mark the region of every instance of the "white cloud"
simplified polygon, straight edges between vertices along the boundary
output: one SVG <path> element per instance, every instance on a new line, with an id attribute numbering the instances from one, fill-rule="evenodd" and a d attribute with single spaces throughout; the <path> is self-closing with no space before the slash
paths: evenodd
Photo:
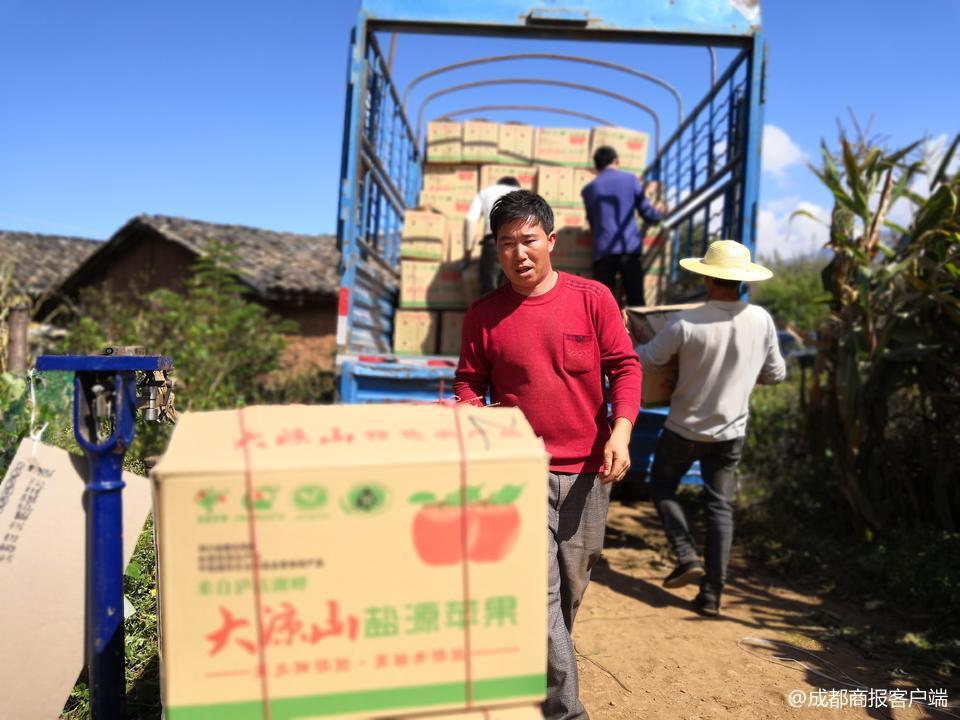
<path id="1" fill-rule="evenodd" d="M 761 208 L 758 215 L 758 235 L 757 240 L 758 256 L 771 257 L 777 253 L 782 259 L 815 254 L 821 251 L 829 238 L 829 227 L 830 211 L 822 206 L 806 201 L 799 197 L 795 196 L 771 201 Z M 793 215 L 798 211 L 802 211 L 813 216 L 816 220 L 804 215 Z"/>
<path id="2" fill-rule="evenodd" d="M 765 124 L 763 129 L 762 144 L 762 170 L 771 174 L 778 183 L 782 185 L 786 183 L 787 177 L 786 171 L 793 166 L 803 163 L 806 159 L 806 155 L 799 146 L 795 144 L 787 133 L 775 125 Z"/>

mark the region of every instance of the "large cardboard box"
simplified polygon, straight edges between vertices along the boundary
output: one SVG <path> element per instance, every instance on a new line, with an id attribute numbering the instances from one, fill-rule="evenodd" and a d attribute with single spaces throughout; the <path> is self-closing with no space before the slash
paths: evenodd
<path id="1" fill-rule="evenodd" d="M 501 177 L 513 177 L 517 179 L 522 189 L 536 191 L 537 167 L 495 164 L 482 166 L 480 170 L 480 187 L 484 188 L 495 184 Z"/>
<path id="2" fill-rule="evenodd" d="M 0 677 L 4 678 L 0 697 L 0 717 L 4 720 L 46 720 L 59 717 L 84 664 L 84 646 L 87 474 L 89 466 L 86 458 L 24 437 L 0 482 Z M 122 509 L 123 567 L 130 560 L 151 506 L 151 491 L 148 479 L 123 471 Z M 135 609 L 131 606 L 122 609 L 126 618 Z"/>
<path id="3" fill-rule="evenodd" d="M 468 196 L 472 198 L 478 191 L 478 180 L 479 174 L 476 166 L 460 165 L 427 165 L 424 170 L 422 187 L 422 191 L 451 194 L 455 194 L 461 197 Z"/>
<path id="4" fill-rule="evenodd" d="M 394 350 L 395 354 L 430 355 L 436 354 L 437 349 L 439 318 L 436 312 L 417 310 L 396 310 L 394 325 Z"/>
<path id="5" fill-rule="evenodd" d="M 701 303 L 684 304 L 643 307 L 627 307 L 624 311 L 627 326 L 635 343 L 639 344 L 641 339 L 651 340 L 670 320 L 683 311 L 701 307 Z M 677 357 L 673 356 L 667 364 L 661 366 L 647 365 L 643 366 L 643 379 L 641 395 L 641 402 L 644 407 L 668 406 L 673 391 L 676 386 L 679 371 Z"/>
<path id="6" fill-rule="evenodd" d="M 460 162 L 462 157 L 462 128 L 461 123 L 448 121 L 435 121 L 428 123 L 427 134 L 426 154 L 427 162 Z"/>
<path id="7" fill-rule="evenodd" d="M 573 208 L 557 208 L 555 212 L 555 222 L 557 233 L 557 241 L 551 256 L 551 262 L 555 268 L 577 274 L 584 271 L 592 271 L 592 236 L 589 229 L 584 210 Z"/>
<path id="8" fill-rule="evenodd" d="M 446 237 L 446 221 L 443 213 L 426 210 L 407 210 L 404 215 L 404 223 L 401 236 L 401 244 L 400 249 L 402 258 L 443 260 Z"/>
<path id="9" fill-rule="evenodd" d="M 466 299 L 460 263 L 427 261 L 406 261 L 401 264 L 401 284 L 400 307 L 406 309 L 440 309 L 459 310 L 466 308 Z"/>
<path id="10" fill-rule="evenodd" d="M 492 163 L 499 162 L 500 156 L 498 148 L 499 124 L 494 122 L 476 120 L 463 122 L 462 149 L 462 158 L 463 162 Z"/>
<path id="11" fill-rule="evenodd" d="M 458 311 L 443 311 L 441 315 L 440 350 L 440 355 L 459 356 L 461 344 L 461 338 L 464 319 L 466 313 Z"/>
<path id="12" fill-rule="evenodd" d="M 534 126 L 516 123 L 506 123 L 500 125 L 498 141 L 498 148 L 501 162 L 511 164 L 531 164 L 533 160 L 533 151 L 535 131 Z"/>
<path id="13" fill-rule="evenodd" d="M 618 155 L 621 169 L 626 171 L 641 172 L 645 169 L 649 142 L 649 137 L 646 133 L 618 127 L 598 127 L 593 128 L 590 146 L 590 157 L 601 146 L 609 146 L 614 148 Z"/>
<path id="14" fill-rule="evenodd" d="M 535 135 L 534 159 L 537 163 L 583 167 L 590 166 L 590 130 L 583 128 L 538 128 Z"/>
<path id="15" fill-rule="evenodd" d="M 546 537 L 544 526 L 547 454 L 517 408 L 389 404 L 385 405 L 265 406 L 182 415 L 164 457 L 153 472 L 159 560 L 162 698 L 168 720 L 231 720 L 244 717 L 367 718 L 532 704 L 544 696 L 546 660 Z"/>
<path id="16" fill-rule="evenodd" d="M 573 190 L 573 182 L 574 172 L 573 168 L 560 166 L 539 166 L 537 173 L 537 183 L 538 193 L 552 205 L 572 205 L 580 200 L 579 196 L 574 197 Z"/>

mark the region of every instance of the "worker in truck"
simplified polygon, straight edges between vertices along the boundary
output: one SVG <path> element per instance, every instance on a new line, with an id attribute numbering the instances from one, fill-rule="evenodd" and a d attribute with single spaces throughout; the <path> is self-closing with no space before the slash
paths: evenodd
<path id="1" fill-rule="evenodd" d="M 471 305 L 465 317 L 454 391 L 461 401 L 481 405 L 488 390 L 494 403 L 520 408 L 550 454 L 548 505 L 548 637 L 547 698 L 543 705 L 544 717 L 556 720 L 588 717 L 580 701 L 576 658 L 570 635 L 580 602 L 602 549 L 611 482 L 622 480 L 630 465 L 628 443 L 640 404 L 641 368 L 612 295 L 601 283 L 553 270 L 550 257 L 556 241 L 553 212 L 545 200 L 534 192 L 519 190 L 502 196 L 494 205 L 489 218 L 500 265 L 508 282 Z M 609 379 L 613 423 L 609 423 L 604 391 L 604 375 Z"/>
<path id="2" fill-rule="evenodd" d="M 734 527 L 732 506 L 736 485 L 735 471 L 741 456 L 746 430 L 750 395 L 755 384 L 778 384 L 785 378 L 785 363 L 780 353 L 774 321 L 764 309 L 740 300 L 740 283 L 769 279 L 773 273 L 762 266 L 751 262 L 749 249 L 736 241 L 722 240 L 711 243 L 704 258 L 681 259 L 680 266 L 703 276 L 708 295 L 705 305 L 681 313 L 652 338 L 639 338 L 638 353 L 643 364 L 664 365 L 676 354 L 680 371 L 663 432 L 659 438 L 650 475 L 652 498 L 678 563 L 663 582 L 664 587 L 676 588 L 699 581 L 700 590 L 693 603 L 700 615 L 717 616 L 729 560 Z M 675 496 L 679 482 L 696 459 L 700 461 L 706 522 L 705 566 L 700 560 L 683 511 Z"/>
<path id="3" fill-rule="evenodd" d="M 484 295 L 497 288 L 501 281 L 501 270 L 498 263 L 496 245 L 493 234 L 490 229 L 489 215 L 494 204 L 500 197 L 519 188 L 520 184 L 516 177 L 501 177 L 494 185 L 483 188 L 474 198 L 464 220 L 464 267 L 469 263 L 477 235 L 477 225 L 482 219 L 484 232 L 481 241 L 480 264 L 481 294 Z"/>
<path id="4" fill-rule="evenodd" d="M 601 146 L 595 151 L 593 159 L 598 175 L 580 191 L 593 237 L 593 277 L 615 293 L 615 276 L 619 273 L 629 307 L 644 305 L 644 288 L 642 258 L 642 240 L 635 216 L 636 212 L 647 223 L 659 222 L 667 208 L 662 202 L 652 205 L 644 191 L 644 185 L 636 175 L 619 170 L 619 160 L 615 149 L 609 146 Z"/>

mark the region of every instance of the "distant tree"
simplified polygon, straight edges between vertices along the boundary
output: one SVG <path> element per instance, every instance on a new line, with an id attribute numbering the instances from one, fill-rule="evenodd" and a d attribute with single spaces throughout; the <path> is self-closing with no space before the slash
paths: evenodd
<path id="1" fill-rule="evenodd" d="M 829 310 L 827 303 L 829 297 L 823 289 L 821 274 L 828 261 L 814 256 L 802 256 L 786 259 L 776 255 L 771 259 L 765 258 L 761 261 L 775 273 L 772 279 L 751 285 L 751 301 L 765 307 L 771 314 L 780 328 L 791 327 L 803 333 L 814 332 Z"/>

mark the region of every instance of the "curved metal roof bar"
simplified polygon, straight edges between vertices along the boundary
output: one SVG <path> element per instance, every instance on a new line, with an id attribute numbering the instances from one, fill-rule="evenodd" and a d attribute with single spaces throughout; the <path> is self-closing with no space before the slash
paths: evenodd
<path id="1" fill-rule="evenodd" d="M 682 97 L 675 87 L 657 76 L 620 64 L 581 56 L 550 53 L 520 53 L 483 57 L 439 67 L 424 73 L 411 80 L 405 89 L 403 95 L 402 106 L 406 109 L 410 92 L 422 81 L 439 74 L 474 65 L 520 59 L 541 59 L 558 60 L 583 63 L 620 71 L 649 81 L 668 91 L 676 101 L 678 117 L 678 125 L 682 122 L 684 114 Z"/>
<path id="2" fill-rule="evenodd" d="M 711 89 L 716 83 L 717 61 L 715 51 L 713 47 L 708 46 L 706 49 L 710 56 L 711 71 L 710 82 Z"/>
<path id="3" fill-rule="evenodd" d="M 659 155 L 660 147 L 660 116 L 648 106 L 623 95 L 587 85 L 558 80 L 531 78 L 502 78 L 498 79 L 473 81 L 443 88 L 425 97 L 420 106 L 417 119 L 417 143 L 418 147 L 423 136 L 423 117 L 425 108 L 430 102 L 438 97 L 461 90 L 494 85 L 530 84 L 539 85 L 546 85 L 583 90 L 615 99 L 637 108 L 650 115 L 654 123 L 655 150 Z"/>
<path id="4" fill-rule="evenodd" d="M 609 120 L 585 113 L 550 106 L 534 105 L 508 105 L 487 105 L 464 108 L 446 113 L 439 118 L 444 119 L 456 116 L 480 112 L 508 110 L 517 110 L 546 112 L 577 117 L 599 124 L 607 126 L 615 126 Z"/>

